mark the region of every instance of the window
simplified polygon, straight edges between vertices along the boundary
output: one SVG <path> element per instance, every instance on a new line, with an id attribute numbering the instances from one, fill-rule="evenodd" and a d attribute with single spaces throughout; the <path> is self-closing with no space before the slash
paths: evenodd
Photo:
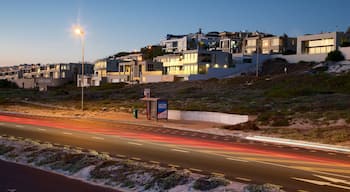
<path id="1" fill-rule="evenodd" d="M 272 39 L 272 46 L 279 46 L 280 44 L 280 39 L 278 38 L 274 38 L 276 39 Z"/>
<path id="2" fill-rule="evenodd" d="M 268 47 L 269 45 L 269 40 L 265 40 L 267 39 L 263 40 L 262 41 L 262 46 L 264 47 Z"/>
<path id="3" fill-rule="evenodd" d="M 255 39 L 251 40 L 248 40 L 247 42 L 247 46 L 256 46 L 256 44 L 257 40 Z"/>

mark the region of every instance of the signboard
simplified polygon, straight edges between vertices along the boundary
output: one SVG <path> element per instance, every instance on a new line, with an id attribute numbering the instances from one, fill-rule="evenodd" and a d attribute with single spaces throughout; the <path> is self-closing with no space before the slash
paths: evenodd
<path id="1" fill-rule="evenodd" d="M 168 119 L 168 104 L 167 100 L 158 100 L 157 103 L 157 119 Z"/>
<path id="2" fill-rule="evenodd" d="M 144 91 L 144 97 L 149 98 L 150 98 L 150 89 L 149 88 L 145 88 Z"/>

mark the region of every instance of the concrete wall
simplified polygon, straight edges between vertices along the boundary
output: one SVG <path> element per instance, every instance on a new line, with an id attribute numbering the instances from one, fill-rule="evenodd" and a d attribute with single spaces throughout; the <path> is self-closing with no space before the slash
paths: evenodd
<path id="1" fill-rule="evenodd" d="M 210 122 L 233 125 L 243 123 L 248 121 L 248 115 L 242 115 L 228 114 L 215 112 L 211 112 L 191 111 L 187 111 L 169 110 L 168 113 L 168 119 L 177 120 L 188 120 L 199 121 Z"/>
<path id="2" fill-rule="evenodd" d="M 271 55 L 270 58 L 282 58 L 286 59 L 289 63 L 297 63 L 301 61 L 305 61 L 310 62 L 314 61 L 315 62 L 320 62 L 324 61 L 327 56 L 327 54 L 325 53 L 323 54 L 314 54 L 292 55 L 280 55 L 282 54 Z"/>
<path id="3" fill-rule="evenodd" d="M 350 47 L 343 47 L 339 48 L 339 49 L 343 54 L 346 59 L 346 60 L 350 60 Z"/>

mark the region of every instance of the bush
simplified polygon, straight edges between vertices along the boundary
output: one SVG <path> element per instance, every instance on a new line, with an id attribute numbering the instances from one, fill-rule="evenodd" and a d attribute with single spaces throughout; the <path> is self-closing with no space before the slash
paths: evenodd
<path id="1" fill-rule="evenodd" d="M 193 187 L 194 189 L 199 190 L 205 191 L 209 190 L 214 189 L 220 186 L 225 186 L 229 184 L 229 182 L 223 178 L 221 178 L 201 177 L 194 182 Z"/>
<path id="2" fill-rule="evenodd" d="M 0 88 L 18 88 L 17 84 L 14 83 L 7 80 L 0 80 Z"/>
<path id="3" fill-rule="evenodd" d="M 329 52 L 326 58 L 326 61 L 332 61 L 336 62 L 345 60 L 345 58 L 341 51 L 337 50 L 336 50 Z"/>
<path id="4" fill-rule="evenodd" d="M 251 184 L 244 188 L 244 192 L 283 192 L 283 191 L 280 186 L 275 185 L 271 184 L 267 184 L 259 185 Z"/>

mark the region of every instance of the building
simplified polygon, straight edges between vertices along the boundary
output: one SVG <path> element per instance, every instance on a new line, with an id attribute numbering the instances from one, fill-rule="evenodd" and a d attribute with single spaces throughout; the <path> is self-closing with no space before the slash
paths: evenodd
<path id="1" fill-rule="evenodd" d="M 222 50 L 223 52 L 234 53 L 242 53 L 243 49 L 243 46 L 245 38 L 252 34 L 248 32 L 228 32 L 224 31 L 226 32 L 222 32 L 218 35 L 220 36 L 219 46 L 219 50 Z"/>
<path id="2" fill-rule="evenodd" d="M 163 48 L 166 53 L 171 53 L 185 51 L 189 49 L 188 42 L 188 37 L 185 35 L 174 35 L 168 34 L 166 38 L 166 40 L 162 40 L 160 44 L 160 45 L 164 47 L 165 48 Z"/>
<path id="3" fill-rule="evenodd" d="M 201 28 L 197 33 L 192 33 L 185 35 L 174 35 L 168 34 L 166 38 L 166 39 L 161 41 L 160 44 L 163 48 L 164 52 L 169 53 L 179 53 L 183 51 L 200 49 L 198 50 L 214 50 L 218 47 L 220 39 L 219 32 L 210 32 L 206 34 L 202 33 L 202 32 Z"/>
<path id="4" fill-rule="evenodd" d="M 336 49 L 340 46 L 344 33 L 342 32 L 331 32 L 329 33 L 325 33 L 310 35 L 298 36 L 297 41 L 297 54 L 300 55 L 324 54 L 326 54 Z"/>
<path id="5" fill-rule="evenodd" d="M 108 83 L 129 82 L 140 82 L 142 68 L 141 63 L 143 60 L 143 55 L 138 52 L 134 52 L 136 53 L 131 53 L 127 55 L 116 58 L 114 59 L 118 60 L 118 70 L 114 71 L 107 72 L 107 81 Z"/>
<path id="6" fill-rule="evenodd" d="M 297 43 L 297 38 L 291 38 L 285 35 L 286 36 L 279 36 L 265 37 L 261 39 L 261 46 L 262 54 L 294 54 L 296 53 Z"/>
<path id="7" fill-rule="evenodd" d="M 58 64 L 49 64 L 45 65 L 37 64 L 22 64 L 17 66 L 5 67 L 0 68 L 0 79 L 5 79 L 12 82 L 16 83 L 18 87 L 23 88 L 39 88 L 45 90 L 49 87 L 55 87 L 60 86 L 68 82 L 77 81 L 77 75 L 81 73 L 81 64 L 77 63 L 60 63 Z M 85 64 L 84 67 L 85 74 L 91 74 L 93 71 L 93 66 L 90 64 Z"/>
<path id="8" fill-rule="evenodd" d="M 184 51 L 180 53 L 171 54 L 160 56 L 155 58 L 155 61 L 162 63 L 162 75 L 170 75 L 176 77 L 173 79 L 184 80 L 188 80 L 188 77 L 192 75 L 207 74 L 210 68 L 220 68 L 225 69 L 233 67 L 232 56 L 230 53 L 226 53 L 221 51 L 216 51 L 194 50 L 187 50 L 189 51 Z"/>

